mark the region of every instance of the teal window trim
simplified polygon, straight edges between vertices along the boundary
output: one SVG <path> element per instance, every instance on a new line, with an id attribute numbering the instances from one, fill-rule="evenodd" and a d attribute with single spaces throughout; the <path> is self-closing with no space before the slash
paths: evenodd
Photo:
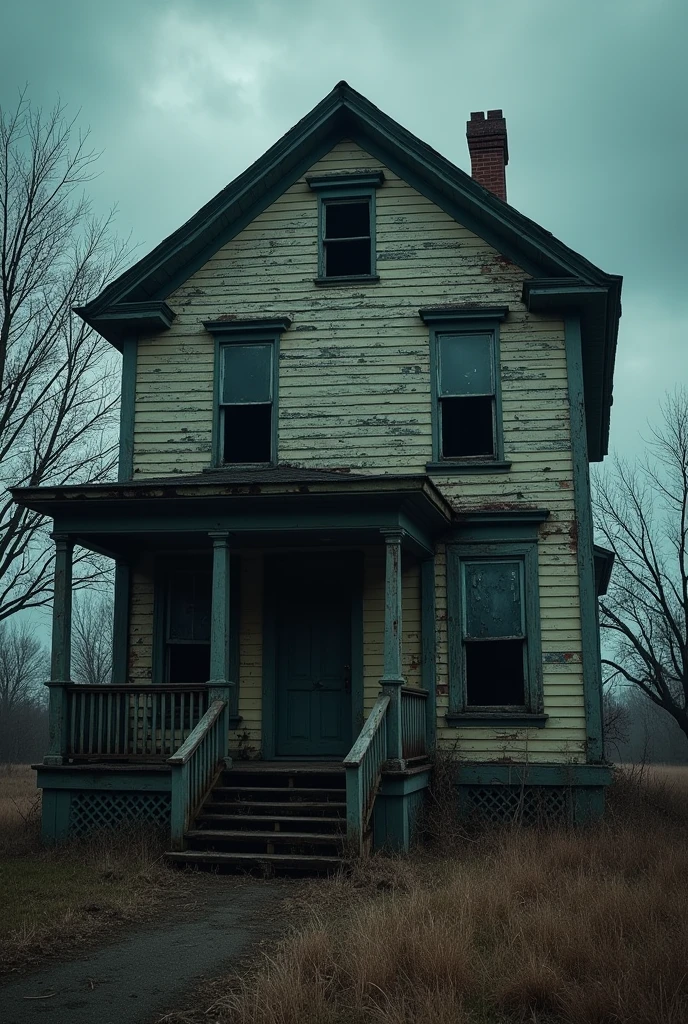
<path id="1" fill-rule="evenodd" d="M 511 466 L 504 456 L 504 448 L 501 379 L 500 340 L 500 324 L 508 314 L 508 307 L 470 308 L 421 308 L 418 313 L 430 330 L 431 412 L 432 426 L 432 459 L 425 468 L 433 472 L 508 472 Z M 440 367 L 439 349 L 442 336 L 455 336 L 465 335 L 490 334 L 493 380 L 493 410 L 494 452 L 492 456 L 468 456 L 445 458 L 442 454 L 441 436 Z"/>
<path id="2" fill-rule="evenodd" d="M 166 681 L 166 650 L 169 615 L 169 583 L 171 574 L 176 570 L 198 569 L 205 559 L 208 565 L 208 572 L 212 575 L 212 566 L 207 552 L 178 552 L 156 555 L 154 574 L 154 604 L 151 683 L 163 685 Z M 230 564 L 230 681 L 235 684 L 230 689 L 230 723 L 233 728 L 242 721 L 238 709 L 239 697 L 240 655 L 241 591 L 241 560 L 239 555 L 232 554 Z"/>
<path id="3" fill-rule="evenodd" d="M 213 420 L 212 427 L 212 467 L 216 468 L 228 465 L 235 465 L 248 469 L 253 463 L 225 463 L 223 459 L 222 442 L 223 438 L 222 407 L 220 396 L 222 384 L 222 350 L 228 345 L 263 345 L 268 344 L 272 346 L 272 383 L 271 454 L 270 461 L 258 464 L 264 467 L 278 465 L 279 417 L 279 362 L 281 333 L 290 325 L 291 321 L 286 318 L 278 320 L 258 322 L 254 325 L 238 324 L 232 328 L 212 322 L 204 325 L 215 337 L 214 368 Z"/>
<path id="4" fill-rule="evenodd" d="M 382 172 L 369 173 L 314 176 L 307 179 L 309 186 L 317 193 L 318 205 L 318 271 L 313 283 L 321 286 L 352 283 L 374 283 L 380 280 L 376 270 L 376 206 L 375 197 L 376 189 L 381 186 L 384 179 Z M 326 224 L 326 207 L 329 202 L 358 201 L 367 199 L 369 206 L 370 253 L 370 272 L 365 274 L 326 276 L 325 232 Z"/>
<path id="5" fill-rule="evenodd" d="M 538 573 L 538 550 L 536 541 L 447 544 L 447 600 L 449 667 L 449 707 L 447 718 L 449 724 L 484 725 L 491 721 L 498 725 L 500 719 L 505 726 L 518 723 L 541 727 L 547 718 L 543 713 L 543 689 L 540 608 Z M 462 563 L 477 562 L 517 561 L 521 564 L 525 645 L 525 690 L 526 702 L 524 706 L 468 706 L 466 696 L 466 675 L 463 636 L 464 602 Z"/>

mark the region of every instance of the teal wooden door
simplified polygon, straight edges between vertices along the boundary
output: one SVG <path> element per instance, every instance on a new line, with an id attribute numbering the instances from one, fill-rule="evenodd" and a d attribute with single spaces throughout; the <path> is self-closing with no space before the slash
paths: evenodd
<path id="1" fill-rule="evenodd" d="M 351 589 L 336 570 L 328 572 L 322 564 L 311 566 L 301 563 L 290 575 L 289 584 L 282 579 L 276 607 L 276 756 L 333 758 L 344 757 L 351 747 Z"/>

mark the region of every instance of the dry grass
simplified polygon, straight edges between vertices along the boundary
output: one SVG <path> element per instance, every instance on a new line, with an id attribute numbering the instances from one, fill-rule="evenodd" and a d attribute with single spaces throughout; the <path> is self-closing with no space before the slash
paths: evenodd
<path id="1" fill-rule="evenodd" d="M 427 854 L 399 861 L 376 858 L 349 878 L 339 877 L 305 891 L 310 923 L 297 930 L 247 974 L 217 982 L 209 994 L 211 1010 L 177 1018 L 243 1024 L 436 1024 L 538 1022 L 553 1024 L 683 1024 L 688 1018 L 688 773 L 635 772 L 623 773 L 615 784 L 606 822 L 584 830 L 507 828 L 456 842 L 451 856 Z"/>
<path id="2" fill-rule="evenodd" d="M 14 766 L 11 771 L 0 770 L 0 970 L 13 969 L 86 942 L 122 923 L 138 920 L 149 915 L 164 896 L 179 891 L 184 884 L 182 876 L 166 867 L 161 858 L 164 847 L 163 838 L 150 828 L 133 828 L 108 834 L 101 833 L 86 841 L 70 843 L 52 851 L 42 848 L 39 838 L 40 818 L 40 798 L 35 789 L 35 774 L 26 766 Z"/>

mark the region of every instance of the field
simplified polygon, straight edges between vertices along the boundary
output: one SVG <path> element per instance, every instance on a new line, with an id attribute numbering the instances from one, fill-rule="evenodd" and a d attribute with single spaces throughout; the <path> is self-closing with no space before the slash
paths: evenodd
<path id="1" fill-rule="evenodd" d="M 35 773 L 27 766 L 14 766 L 9 770 L 0 766 L 0 971 L 12 970 L 87 941 L 100 933 L 148 916 L 165 897 L 183 885 L 183 876 L 165 867 L 160 858 L 163 848 L 162 839 L 150 831 L 132 829 L 107 838 L 102 836 L 88 842 L 72 843 L 59 850 L 50 851 L 42 848 L 39 841 L 40 798 L 35 785 Z"/>
<path id="2" fill-rule="evenodd" d="M 613 786 L 605 822 L 580 830 L 508 827 L 481 834 L 435 836 L 435 848 L 398 861 L 375 857 L 348 876 L 309 886 L 293 909 L 309 921 L 259 960 L 247 974 L 219 979 L 198 995 L 199 1012 L 168 1016 L 169 1024 L 337 1024 L 629 1024 L 686 1024 L 688 1013 L 688 770 L 674 768 L 624 769 Z"/>

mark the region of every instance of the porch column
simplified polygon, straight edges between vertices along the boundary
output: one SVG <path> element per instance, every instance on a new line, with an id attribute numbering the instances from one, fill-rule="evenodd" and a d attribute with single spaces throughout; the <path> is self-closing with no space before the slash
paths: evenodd
<path id="1" fill-rule="evenodd" d="M 383 676 L 381 680 L 382 692 L 391 697 L 387 713 L 387 737 L 388 759 L 402 761 L 401 698 L 400 688 L 405 683 L 402 674 L 402 598 L 401 545 L 403 530 L 383 530 L 386 548 L 385 593 L 384 647 Z"/>
<path id="2" fill-rule="evenodd" d="M 235 684 L 229 678 L 230 638 L 230 560 L 229 533 L 210 533 L 213 545 L 212 597 L 211 610 L 210 649 L 210 690 L 209 699 L 223 699 L 229 701 L 229 688 Z"/>
<path id="3" fill-rule="evenodd" d="M 67 534 L 51 534 L 55 547 L 54 592 L 52 623 L 51 669 L 49 707 L 49 749 L 43 763 L 50 765 L 62 764 L 67 750 L 67 700 L 66 687 L 70 680 L 71 664 L 72 573 L 73 541 Z"/>

